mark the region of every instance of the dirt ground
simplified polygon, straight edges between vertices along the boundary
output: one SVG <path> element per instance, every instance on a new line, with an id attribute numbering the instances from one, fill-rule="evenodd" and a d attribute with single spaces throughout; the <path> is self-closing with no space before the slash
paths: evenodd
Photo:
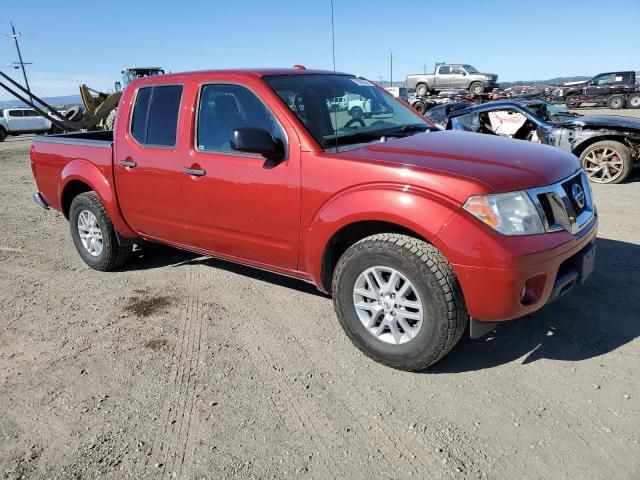
<path id="1" fill-rule="evenodd" d="M 0 478 L 68 479 L 73 478 L 333 478 L 640 479 L 640 221 L 640 175 L 623 185 L 593 187 L 601 219 L 596 271 L 585 286 L 531 317 L 504 324 L 482 340 L 464 339 L 448 356 L 425 373 L 407 374 L 374 363 L 355 350 L 337 324 L 330 299 L 303 283 L 160 246 L 144 245 L 134 261 L 123 270 L 105 274 L 88 269 L 75 252 L 64 217 L 54 211 L 43 211 L 29 198 L 34 186 L 28 162 L 29 137 L 17 137 L 0 144 L 0 452 Z"/>

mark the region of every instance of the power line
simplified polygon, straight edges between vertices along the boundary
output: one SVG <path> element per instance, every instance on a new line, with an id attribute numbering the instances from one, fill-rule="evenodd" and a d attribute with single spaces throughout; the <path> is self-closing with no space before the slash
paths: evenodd
<path id="1" fill-rule="evenodd" d="M 16 65 L 19 65 L 22 70 L 23 75 L 26 89 L 28 91 L 31 102 L 33 102 L 33 98 L 31 92 L 25 68 L 25 65 L 33 63 L 29 62 L 23 62 L 18 40 L 21 34 L 17 33 L 14 26 L 12 22 L 10 22 L 12 33 L 13 34 L 8 36 L 14 40 L 18 56 L 19 62 L 12 62 Z"/>

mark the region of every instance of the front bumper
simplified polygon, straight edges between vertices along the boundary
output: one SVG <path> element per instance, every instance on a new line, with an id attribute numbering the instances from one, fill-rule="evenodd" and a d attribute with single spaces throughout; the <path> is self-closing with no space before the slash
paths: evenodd
<path id="1" fill-rule="evenodd" d="M 452 263 L 453 269 L 460 283 L 469 314 L 477 321 L 486 322 L 496 322 L 509 320 L 529 314 L 541 308 L 546 304 L 569 292 L 573 287 L 584 282 L 593 269 L 595 257 L 595 242 L 597 231 L 598 217 L 594 215 L 588 226 L 581 231 L 578 235 L 549 248 L 518 252 L 510 260 L 511 268 L 496 268 Z M 569 235 L 564 232 L 565 237 Z"/>

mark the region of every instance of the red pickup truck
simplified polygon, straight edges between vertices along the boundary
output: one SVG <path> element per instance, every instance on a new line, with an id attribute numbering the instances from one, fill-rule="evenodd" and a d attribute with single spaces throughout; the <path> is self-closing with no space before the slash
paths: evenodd
<path id="1" fill-rule="evenodd" d="M 332 295 L 338 319 L 353 343 L 372 359 L 396 368 L 415 371 L 437 362 L 458 342 L 469 322 L 471 337 L 481 336 L 499 322 L 529 314 L 584 281 L 594 267 L 597 217 L 588 182 L 575 156 L 555 148 L 465 132 L 440 131 L 406 105 L 362 77 L 300 68 L 286 69 L 208 71 L 147 77 L 130 83 L 123 95 L 114 131 L 74 133 L 36 137 L 31 148 L 31 163 L 38 190 L 33 196 L 39 205 L 59 210 L 69 219 L 71 235 L 81 258 L 95 270 L 111 270 L 125 263 L 138 239 L 154 241 L 299 278 Z M 357 119 L 329 107 L 337 96 L 370 102 L 377 114 Z"/>

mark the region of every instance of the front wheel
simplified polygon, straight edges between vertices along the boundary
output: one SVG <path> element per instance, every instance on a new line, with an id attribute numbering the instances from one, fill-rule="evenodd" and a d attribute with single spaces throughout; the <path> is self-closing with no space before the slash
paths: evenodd
<path id="1" fill-rule="evenodd" d="M 631 152 L 627 146 L 619 142 L 606 140 L 594 143 L 585 149 L 580 156 L 581 161 L 586 172 L 590 180 L 596 183 L 615 184 L 623 182 L 629 175 L 633 167 Z"/>
<path id="2" fill-rule="evenodd" d="M 7 136 L 7 132 L 4 128 L 0 128 L 0 142 L 4 142 Z"/>
<path id="3" fill-rule="evenodd" d="M 398 234 L 378 234 L 366 238 L 352 245 L 341 257 L 334 272 L 332 288 L 334 305 L 340 324 L 355 346 L 373 360 L 397 369 L 411 371 L 421 370 L 436 362 L 451 350 L 461 337 L 468 321 L 468 314 L 458 282 L 444 256 L 433 246 L 421 240 Z"/>
<path id="4" fill-rule="evenodd" d="M 471 94 L 478 95 L 483 93 L 484 91 L 484 85 L 480 82 L 474 82 L 469 86 L 469 90 Z"/>
<path id="5" fill-rule="evenodd" d="M 124 264 L 130 258 L 132 251 L 131 246 L 121 246 L 118 242 L 115 230 L 102 203 L 95 192 L 85 192 L 75 197 L 71 204 L 69 214 L 69 221 L 72 239 L 79 254 L 86 264 L 95 270 L 104 271 L 112 270 Z"/>

